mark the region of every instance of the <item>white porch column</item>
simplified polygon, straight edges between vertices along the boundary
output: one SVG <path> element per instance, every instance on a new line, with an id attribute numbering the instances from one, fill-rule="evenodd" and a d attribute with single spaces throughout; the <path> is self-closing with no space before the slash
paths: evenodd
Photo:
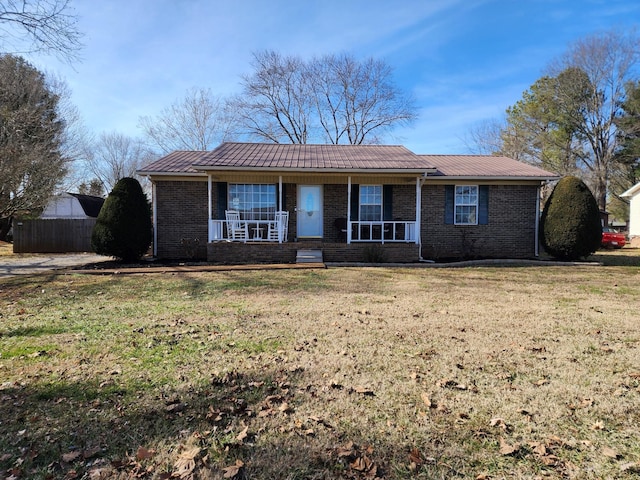
<path id="1" fill-rule="evenodd" d="M 421 178 L 417 176 L 416 185 L 416 209 L 415 242 L 416 244 L 420 244 L 421 240 L 420 236 L 421 234 Z"/>
<path id="2" fill-rule="evenodd" d="M 282 177 L 280 174 L 279 178 L 279 182 L 278 186 L 279 192 L 278 207 L 278 211 L 283 211 L 282 198 Z"/>
<path id="3" fill-rule="evenodd" d="M 350 209 L 351 203 L 351 193 L 352 195 L 351 186 L 351 176 L 348 176 L 348 191 L 347 214 L 347 227 L 346 225 L 347 230 L 346 234 L 347 244 L 351 244 L 351 234 L 352 230 L 350 225 L 351 217 L 350 219 L 351 207 Z"/>

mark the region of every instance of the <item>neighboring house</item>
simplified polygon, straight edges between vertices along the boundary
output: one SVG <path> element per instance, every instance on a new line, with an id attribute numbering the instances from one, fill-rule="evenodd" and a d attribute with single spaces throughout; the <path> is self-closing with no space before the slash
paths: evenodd
<path id="1" fill-rule="evenodd" d="M 151 179 L 153 192 L 154 234 L 154 254 L 161 258 L 183 258 L 190 256 L 226 263 L 273 262 L 293 263 L 302 251 L 320 251 L 325 262 L 368 261 L 411 262 L 460 258 L 532 258 L 538 255 L 538 225 L 541 184 L 559 178 L 552 173 L 505 157 L 446 155 L 417 155 L 402 146 L 223 143 L 211 152 L 176 151 L 150 164 L 137 173 Z"/>
<path id="2" fill-rule="evenodd" d="M 55 196 L 51 199 L 40 218 L 45 219 L 75 219 L 96 218 L 100 211 L 105 200 L 104 198 L 95 196 L 71 193 L 64 193 Z"/>
<path id="3" fill-rule="evenodd" d="M 621 197 L 630 199 L 630 207 L 628 229 L 629 245 L 633 247 L 640 247 L 640 182 L 623 193 Z"/>
<path id="4" fill-rule="evenodd" d="M 98 215 L 105 200 L 100 197 L 69 193 L 64 193 L 53 197 L 38 219 L 18 219 L 14 224 L 13 249 L 15 253 L 43 253 L 84 252 L 91 251 L 91 235 Z"/>

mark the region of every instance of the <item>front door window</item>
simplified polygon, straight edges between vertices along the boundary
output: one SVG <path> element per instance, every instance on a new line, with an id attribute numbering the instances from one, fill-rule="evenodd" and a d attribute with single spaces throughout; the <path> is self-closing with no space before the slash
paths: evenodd
<path id="1" fill-rule="evenodd" d="M 297 232 L 299 238 L 321 238 L 323 235 L 323 206 L 322 185 L 298 185 L 297 212 Z"/>

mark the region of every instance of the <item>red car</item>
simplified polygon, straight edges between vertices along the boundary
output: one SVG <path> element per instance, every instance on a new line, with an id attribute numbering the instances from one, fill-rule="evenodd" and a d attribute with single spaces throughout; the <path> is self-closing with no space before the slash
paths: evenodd
<path id="1" fill-rule="evenodd" d="M 602 248 L 622 248 L 626 243 L 626 238 L 624 234 L 620 233 L 613 229 L 609 227 L 603 227 L 602 232 L 602 237 L 601 244 Z"/>

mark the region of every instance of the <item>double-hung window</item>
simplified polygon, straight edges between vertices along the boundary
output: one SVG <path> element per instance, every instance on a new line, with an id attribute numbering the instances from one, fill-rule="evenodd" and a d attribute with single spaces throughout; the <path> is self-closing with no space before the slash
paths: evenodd
<path id="1" fill-rule="evenodd" d="M 275 216 L 275 212 L 277 207 L 276 188 L 276 184 L 229 184 L 228 189 L 228 208 L 231 210 L 238 210 L 243 220 L 272 220 Z"/>
<path id="2" fill-rule="evenodd" d="M 359 221 L 381 221 L 383 208 L 382 197 L 382 185 L 360 185 L 359 190 Z"/>
<path id="3" fill-rule="evenodd" d="M 455 212 L 454 217 L 456 225 L 474 225 L 478 224 L 478 203 L 479 197 L 478 186 L 470 185 L 455 185 Z"/>

